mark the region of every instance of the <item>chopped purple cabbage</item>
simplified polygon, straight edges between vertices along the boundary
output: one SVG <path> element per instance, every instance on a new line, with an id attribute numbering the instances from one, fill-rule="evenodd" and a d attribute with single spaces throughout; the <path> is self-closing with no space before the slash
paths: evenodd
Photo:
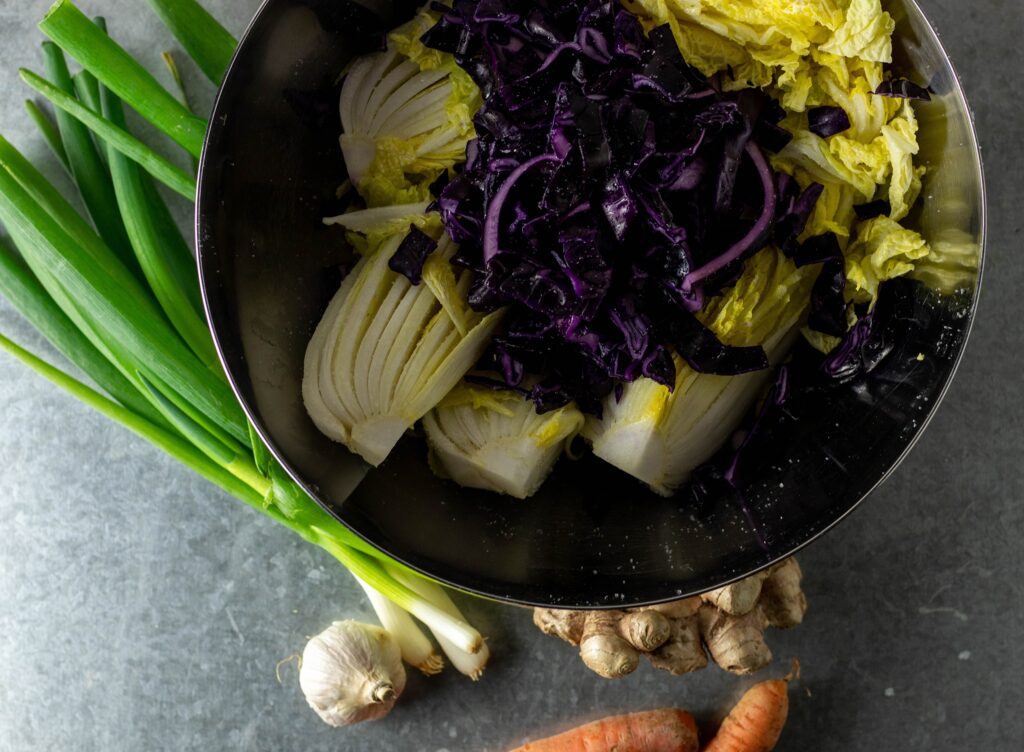
<path id="1" fill-rule="evenodd" d="M 808 115 L 809 131 L 822 138 L 828 138 L 848 130 L 852 125 L 849 116 L 843 108 L 834 106 L 823 106 L 810 109 Z"/>
<path id="2" fill-rule="evenodd" d="M 419 285 L 422 280 L 423 267 L 428 258 L 437 248 L 439 243 L 414 225 L 412 225 L 408 234 L 389 261 L 389 267 L 392 271 L 404 275 L 415 285 Z"/>
<path id="3" fill-rule="evenodd" d="M 645 34 L 637 19 L 612 0 L 525 3 L 514 0 L 454 0 L 451 6 L 433 5 L 442 18 L 421 40 L 428 46 L 452 54 L 480 87 L 485 101 L 475 120 L 478 138 L 469 145 L 464 169 L 439 187 L 436 205 L 448 234 L 462 246 L 453 263 L 475 271 L 469 303 L 478 312 L 507 308 L 503 326 L 480 366 L 499 374 L 509 388 L 530 383 L 529 396 L 543 412 L 575 401 L 583 411 L 600 415 L 602 401 L 623 384 L 645 376 L 672 387 L 675 382 L 674 350 L 698 371 L 731 375 L 769 367 L 763 349 L 724 345 L 695 316 L 707 299 L 735 281 L 745 260 L 777 240 L 795 249 L 821 189 L 801 192 L 792 180 L 773 171 L 764 153 L 783 149 L 792 136 L 778 125 L 784 113 L 778 103 L 756 89 L 725 94 L 684 60 L 668 25 Z M 407 254 L 413 273 L 424 245 L 412 240 Z"/>
<path id="4" fill-rule="evenodd" d="M 874 93 L 880 96 L 907 99 L 922 101 L 931 101 L 931 94 L 928 89 L 917 84 L 907 79 L 901 78 L 897 78 L 889 81 L 882 82 Z"/>

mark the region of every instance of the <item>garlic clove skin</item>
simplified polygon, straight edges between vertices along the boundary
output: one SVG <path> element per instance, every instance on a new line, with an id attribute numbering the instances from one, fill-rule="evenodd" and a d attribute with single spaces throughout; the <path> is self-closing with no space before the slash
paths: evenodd
<path id="1" fill-rule="evenodd" d="M 326 630 L 309 641 L 303 653 L 299 681 L 306 700 L 323 721 L 335 728 L 384 717 L 391 711 L 406 685 L 406 675 L 397 641 L 383 628 L 348 620 L 334 623 Z"/>

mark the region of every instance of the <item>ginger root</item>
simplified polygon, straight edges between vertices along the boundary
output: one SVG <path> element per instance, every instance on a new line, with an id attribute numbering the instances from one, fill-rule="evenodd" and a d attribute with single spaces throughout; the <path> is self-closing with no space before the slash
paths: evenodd
<path id="1" fill-rule="evenodd" d="M 707 666 L 708 658 L 703 647 L 699 621 L 697 614 L 673 620 L 671 639 L 647 656 L 654 667 L 678 676 L 701 670 Z"/>
<path id="2" fill-rule="evenodd" d="M 763 588 L 763 584 L 768 577 L 768 571 L 764 571 L 757 574 L 701 596 L 703 601 L 716 607 L 720 610 L 735 616 L 740 616 L 750 613 L 757 604 Z"/>
<path id="3" fill-rule="evenodd" d="M 551 609 L 535 608 L 534 613 L 534 623 L 544 633 L 558 637 L 571 644 L 578 646 L 582 638 L 584 625 L 589 612 L 558 609 Z"/>
<path id="4" fill-rule="evenodd" d="M 755 673 L 771 663 L 772 652 L 763 638 L 767 620 L 762 609 L 758 607 L 743 616 L 733 616 L 706 603 L 701 610 L 699 617 L 701 635 L 713 660 L 722 668 L 732 673 L 743 675 Z"/>
<path id="5" fill-rule="evenodd" d="M 758 672 L 772 661 L 772 655 L 763 635 L 767 627 L 790 628 L 802 623 L 808 604 L 801 588 L 802 573 L 795 559 L 789 559 L 763 572 L 705 595 L 650 607 L 620 611 L 579 611 L 537 608 L 534 612 L 534 622 L 544 633 L 556 636 L 580 648 L 581 658 L 590 669 L 607 678 L 620 678 L 636 670 L 641 655 L 646 655 L 655 668 L 679 675 L 701 670 L 709 664 L 708 654 L 724 670 L 743 675 Z"/>
<path id="6" fill-rule="evenodd" d="M 767 618 L 769 626 L 784 629 L 792 628 L 802 623 L 807 609 L 807 599 L 801 588 L 802 572 L 796 558 L 790 558 L 771 569 L 768 577 L 764 584 L 761 605 Z"/>
<path id="7" fill-rule="evenodd" d="M 672 624 L 669 619 L 658 611 L 648 610 L 646 611 L 633 611 L 625 614 L 618 624 L 618 628 L 623 637 L 636 649 L 643 652 L 651 652 L 661 647 L 669 640 L 672 629 Z"/>
<path id="8" fill-rule="evenodd" d="M 592 612 L 585 621 L 580 644 L 580 655 L 584 663 L 593 671 L 606 678 L 618 678 L 634 672 L 639 664 L 639 651 L 620 634 L 619 627 L 625 615 L 622 611 Z"/>

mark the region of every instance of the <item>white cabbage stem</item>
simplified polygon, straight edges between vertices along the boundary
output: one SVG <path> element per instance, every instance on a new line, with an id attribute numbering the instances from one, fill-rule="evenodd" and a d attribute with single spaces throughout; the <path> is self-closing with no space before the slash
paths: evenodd
<path id="1" fill-rule="evenodd" d="M 343 83 L 339 106 L 343 131 L 340 142 L 349 177 L 370 205 L 389 203 L 390 192 L 403 183 L 406 191 L 425 197 L 426 188 L 441 171 L 464 159 L 467 142 L 475 136 L 471 116 L 480 104 L 479 92 L 449 54 L 440 56 L 441 64 L 413 60 L 398 49 L 391 38 L 388 50 L 361 58 L 353 64 Z"/>
<path id="2" fill-rule="evenodd" d="M 366 233 L 374 232 L 382 227 L 392 226 L 407 229 L 414 219 L 420 217 L 426 212 L 427 203 L 416 203 L 382 207 L 362 210 L 324 219 L 324 224 L 329 226 L 336 225 L 353 232 Z"/>
<path id="3" fill-rule="evenodd" d="M 441 404 L 425 416 L 423 423 L 434 460 L 439 463 L 445 474 L 461 486 L 484 489 L 524 499 L 534 494 L 550 473 L 561 455 L 565 442 L 582 428 L 583 416 L 574 405 L 539 416 L 533 403 L 513 392 L 497 393 L 465 382 L 454 389 Z"/>
<path id="4" fill-rule="evenodd" d="M 417 158 L 440 161 L 448 159 L 461 137 L 464 145 L 464 134 L 452 126 L 447 106 L 455 91 L 447 69 L 421 71 L 419 66 L 392 50 L 363 57 L 353 65 L 343 85 L 340 103 L 341 120 L 344 133 L 340 140 L 350 177 L 357 186 L 372 165 L 378 141 L 385 138 L 404 140 L 420 139 L 413 150 Z"/>
<path id="5" fill-rule="evenodd" d="M 712 456 L 729 436 L 770 378 L 762 373 L 733 377 L 698 375 L 682 364 L 676 388 L 677 398 L 664 386 L 645 380 L 626 386 L 622 401 L 613 408 L 607 406 L 604 421 L 592 421 L 585 433 L 592 441 L 595 455 L 644 482 L 657 493 L 667 496 L 686 481 L 693 470 Z M 638 412 L 632 412 L 632 406 L 638 406 Z"/>
<path id="6" fill-rule="evenodd" d="M 440 297 L 434 290 L 445 278 L 435 278 L 435 284 L 412 285 L 408 279 L 390 270 L 388 264 L 405 235 L 392 235 L 371 255 L 362 259 L 342 284 L 308 346 L 304 368 L 303 395 L 309 415 L 324 434 L 344 444 L 374 466 L 381 464 L 408 429 L 444 398 L 480 357 L 501 317 L 499 312 L 483 318 L 469 310 L 465 300 L 470 280 L 468 271 L 456 278 L 453 272 L 447 284 L 455 286 Z M 447 263 L 457 247 L 444 235 L 436 252 L 439 262 Z"/>
<path id="7" fill-rule="evenodd" d="M 589 419 L 582 434 L 590 441 L 597 456 L 649 485 L 655 492 L 667 496 L 686 481 L 694 469 L 709 459 L 733 433 L 745 413 L 750 410 L 773 376 L 769 370 L 731 377 L 699 374 L 676 357 L 677 375 L 674 391 L 645 378 L 624 387 L 621 400 L 612 395 L 605 402 L 602 420 Z M 814 270 L 797 269 L 777 250 L 765 250 L 752 259 L 737 285 L 707 308 L 711 328 L 732 345 L 763 345 L 770 362 L 778 365 L 792 347 L 806 314 Z"/>

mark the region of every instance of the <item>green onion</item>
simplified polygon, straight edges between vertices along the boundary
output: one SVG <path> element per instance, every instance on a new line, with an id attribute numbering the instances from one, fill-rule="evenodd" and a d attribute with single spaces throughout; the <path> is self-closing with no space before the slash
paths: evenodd
<path id="1" fill-rule="evenodd" d="M 87 71 L 82 70 L 71 76 L 74 87 L 74 91 L 80 102 L 96 113 L 100 113 L 99 85 L 96 79 Z"/>
<path id="2" fill-rule="evenodd" d="M 108 361 L 57 305 L 15 251 L 0 240 L 0 291 L 25 318 L 61 353 L 106 392 L 129 410 L 161 426 L 166 425 L 157 411 L 143 398 L 127 378 Z"/>
<path id="3" fill-rule="evenodd" d="M 312 530 L 325 536 L 317 542 L 358 578 L 427 625 L 436 636 L 443 637 L 460 650 L 472 655 L 479 653 L 484 649 L 484 642 L 479 632 L 463 620 L 450 614 L 428 601 L 405 585 L 397 581 L 380 564 L 364 554 L 344 547 L 331 540 L 328 534 L 316 527 Z"/>
<path id="4" fill-rule="evenodd" d="M 152 298 L 142 285 L 74 208 L 20 152 L 0 135 L 0 168 L 5 169 L 19 184 L 46 212 L 57 225 L 77 240 L 96 266 L 107 274 L 122 289 L 122 294 L 134 305 L 157 314 L 159 310 Z"/>
<path id="5" fill-rule="evenodd" d="M 109 174 L 89 131 L 83 124 L 63 111 L 58 109 L 57 122 L 69 159 L 72 174 L 87 210 L 104 242 L 135 274 L 138 268 L 113 192 Z M 88 109 L 74 98 L 74 85 L 63 54 L 59 48 L 51 43 L 43 43 L 42 48 L 46 71 L 53 83 L 45 82 L 47 87 L 83 109 Z"/>
<path id="6" fill-rule="evenodd" d="M 179 69 L 171 52 L 166 51 L 161 54 L 162 59 L 171 75 L 177 89 L 179 101 L 190 111 L 192 111 L 187 90 Z M 193 172 L 198 174 L 199 163 L 199 159 L 192 156 Z"/>
<path id="7" fill-rule="evenodd" d="M 70 174 L 70 165 L 66 151 L 57 126 L 41 108 L 32 100 L 26 100 L 25 108 L 53 153 Z"/>
<path id="8" fill-rule="evenodd" d="M 436 652 L 433 645 L 407 612 L 397 606 L 365 582 L 356 577 L 357 581 L 364 591 L 378 617 L 382 627 L 395 639 L 401 650 L 403 660 L 427 675 L 437 674 L 443 669 L 444 661 Z"/>
<path id="9" fill-rule="evenodd" d="M 58 0 L 39 26 L 44 33 L 146 120 L 197 158 L 201 155 L 207 121 L 194 115 L 161 86 L 153 76 L 80 11 L 70 0 Z"/>
<path id="10" fill-rule="evenodd" d="M 58 108 L 82 123 L 113 148 L 135 161 L 155 178 L 188 199 L 194 200 L 196 193 L 196 183 L 195 179 L 124 130 L 116 126 L 33 72 L 23 69 L 20 73 L 24 81 Z"/>
<path id="11" fill-rule="evenodd" d="M 149 285 L 171 323 L 196 355 L 210 368 L 219 368 L 219 361 L 202 311 L 195 264 L 187 245 L 165 204 L 147 177 L 134 161 L 111 148 L 110 165 L 116 197 L 136 256 Z M 100 93 L 103 114 L 112 124 L 123 129 L 127 128 L 122 104 L 105 86 Z"/>
<path id="12" fill-rule="evenodd" d="M 94 264 L 80 243 L 54 220 L 14 178 L 8 165 L 0 171 L 0 219 L 16 239 L 25 238 L 19 246 L 33 270 L 38 267 L 52 272 L 67 295 L 93 324 L 93 333 L 101 335 L 108 346 L 154 381 L 166 384 L 191 405 L 237 439 L 245 443 L 248 439 L 248 431 L 244 417 L 225 380 L 203 366 L 187 348 L 161 316 L 153 314 L 149 306 L 137 306 L 116 281 Z"/>
<path id="13" fill-rule="evenodd" d="M 185 50 L 209 79 L 216 85 L 220 84 L 228 68 L 238 43 L 231 34 L 194 0 L 149 0 L 149 4 L 182 45 Z"/>
<path id="14" fill-rule="evenodd" d="M 445 591 L 438 585 L 408 571 L 385 563 L 384 568 L 397 582 L 407 587 L 420 598 L 434 606 L 452 618 L 464 622 L 464 617 Z M 430 627 L 442 650 L 457 670 L 475 681 L 479 680 L 487 665 L 490 655 L 487 645 L 481 640 L 478 648 L 468 650 L 462 645 L 452 641 L 448 634 L 440 633 Z"/>
<path id="15" fill-rule="evenodd" d="M 273 460 L 269 452 L 251 421 L 249 424 L 250 444 L 252 448 L 255 462 L 257 468 L 264 477 L 269 476 L 271 464 Z"/>
<path id="16" fill-rule="evenodd" d="M 258 490 L 252 488 L 210 460 L 186 441 L 160 428 L 107 398 L 20 347 L 0 334 L 0 347 L 58 386 L 98 412 L 135 432 L 231 494 L 253 505 L 262 508 L 263 499 Z"/>
<path id="17" fill-rule="evenodd" d="M 83 196 L 106 204 L 95 223 L 120 221 L 128 249 L 113 248 L 105 228 L 98 234 L 62 195 L 12 146 L 0 136 L 0 218 L 21 254 L 0 242 L 0 290 L 30 322 L 110 397 L 82 383 L 0 335 L 0 350 L 5 350 L 88 405 L 140 435 L 216 485 L 330 553 L 355 574 L 384 609 L 383 596 L 422 620 L 454 651 L 479 656 L 487 651 L 480 635 L 450 605 L 338 521 L 307 494 L 272 457 L 240 409 L 220 369 L 209 332 L 205 329 L 192 253 L 164 202 L 144 171 L 192 199 L 196 182 L 127 131 L 122 102 L 198 157 L 207 123 L 193 115 L 103 31 L 101 19 L 95 26 L 68 0 L 58 0 L 40 26 L 55 43 L 81 62 L 86 70 L 71 79 L 62 52 L 48 44 L 46 56 L 53 83 L 25 70 L 22 78 L 60 109 L 57 128 L 33 102 L 27 108 L 56 155 L 67 164 Z M 150 0 L 210 78 L 220 79 L 236 43 L 193 0 Z M 425 665 L 441 667 L 421 632 L 409 651 L 434 658 Z M 390 608 L 390 616 L 415 630 L 411 620 Z M 171 59 L 169 65 L 180 89 L 180 78 Z M 101 152 L 93 136 L 106 143 Z"/>

